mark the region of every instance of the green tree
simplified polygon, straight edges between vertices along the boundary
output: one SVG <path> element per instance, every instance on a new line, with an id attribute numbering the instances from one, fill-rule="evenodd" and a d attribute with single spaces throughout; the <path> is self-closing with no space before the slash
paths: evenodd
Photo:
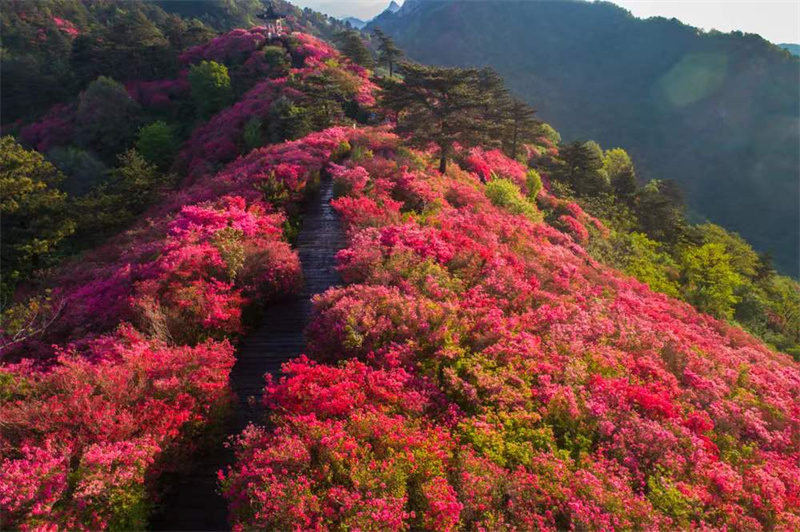
<path id="1" fill-rule="evenodd" d="M 313 129 L 318 130 L 326 128 L 342 120 L 345 113 L 344 107 L 351 101 L 358 89 L 358 80 L 341 68 L 327 68 L 303 78 L 295 78 L 290 80 L 290 84 L 306 95 L 302 105 Z"/>
<path id="2" fill-rule="evenodd" d="M 440 161 L 439 170 L 445 172 L 453 144 L 457 142 L 463 146 L 468 147 L 492 142 L 501 124 L 485 119 L 494 94 L 479 89 L 481 81 L 481 71 L 474 68 L 447 68 L 426 66 L 405 62 L 400 65 L 405 77 L 403 83 L 387 79 L 382 94 L 383 105 L 397 114 L 397 133 L 412 135 L 410 141 L 417 146 L 426 146 L 433 142 L 439 147 Z"/>
<path id="3" fill-rule="evenodd" d="M 0 247 L 3 265 L 2 279 L 0 286 L 4 298 L 10 294 L 15 284 L 36 269 L 47 266 L 61 242 L 75 230 L 75 224 L 68 214 L 67 196 L 57 188 L 63 178 L 62 174 L 38 152 L 25 150 L 11 136 L 0 137 L 0 217 L 3 232 Z"/>
<path id="4" fill-rule="evenodd" d="M 107 161 L 111 160 L 131 144 L 135 136 L 141 116 L 141 108 L 128 94 L 123 85 L 110 78 L 102 76 L 91 83 L 87 89 L 80 95 L 76 117 L 75 139 L 81 147 L 95 152 Z"/>
<path id="5" fill-rule="evenodd" d="M 79 236 L 85 240 L 81 245 L 88 245 L 99 239 L 112 234 L 130 223 L 136 214 L 143 212 L 155 199 L 159 191 L 174 184 L 174 177 L 165 176 L 158 171 L 155 165 L 149 164 L 136 150 L 132 149 L 120 155 L 118 167 L 111 171 L 108 180 L 91 193 L 75 200 L 76 211 L 78 218 Z"/>
<path id="6" fill-rule="evenodd" d="M 561 147 L 560 152 L 562 163 L 555 171 L 554 178 L 566 184 L 579 196 L 595 196 L 609 191 L 608 176 L 604 168 L 604 160 L 602 151 L 598 145 L 592 141 L 586 142 L 576 141 Z"/>
<path id="7" fill-rule="evenodd" d="M 733 269 L 730 258 L 722 244 L 711 243 L 698 247 L 692 247 L 683 253 L 681 260 L 683 285 L 685 298 L 699 310 L 724 319 L 731 319 L 733 315 L 734 305 L 741 299 L 735 295 L 736 290 L 742 283 L 742 279 Z"/>
<path id="8" fill-rule="evenodd" d="M 526 184 L 528 192 L 527 196 L 530 201 L 535 202 L 535 201 L 543 187 L 541 177 L 537 170 L 532 168 L 528 170 L 526 177 Z"/>
<path id="9" fill-rule="evenodd" d="M 263 50 L 264 57 L 271 70 L 270 72 L 271 76 L 276 77 L 287 74 L 290 66 L 291 66 L 291 59 L 286 50 L 286 49 L 280 46 L 266 46 Z"/>
<path id="10" fill-rule="evenodd" d="M 561 136 L 553 127 L 546 123 L 540 121 L 537 131 L 536 136 L 546 138 L 554 144 L 561 144 Z"/>
<path id="11" fill-rule="evenodd" d="M 272 104 L 269 111 L 267 132 L 270 142 L 276 143 L 300 138 L 311 132 L 311 123 L 307 109 L 303 107 L 295 105 L 292 101 L 285 97 L 281 97 Z"/>
<path id="12" fill-rule="evenodd" d="M 756 278 L 761 265 L 761 260 L 759 256 L 752 248 L 749 244 L 736 233 L 729 232 L 723 228 L 717 225 L 709 223 L 694 226 L 693 230 L 699 235 L 702 243 L 715 243 L 724 246 L 726 253 L 730 256 L 731 265 L 738 274 L 744 277 L 752 279 Z"/>
<path id="13" fill-rule="evenodd" d="M 677 244 L 686 232 L 686 222 L 682 195 L 678 186 L 675 182 L 667 180 L 652 180 L 637 191 L 634 210 L 641 230 L 654 240 L 671 245 Z"/>
<path id="14" fill-rule="evenodd" d="M 231 87 L 231 82 L 227 67 L 213 61 L 202 61 L 201 63 L 193 65 L 190 69 L 188 77 L 191 88 L 192 97 L 201 116 L 207 118 L 211 116 L 231 103 L 233 94 Z"/>
<path id="15" fill-rule="evenodd" d="M 60 147 L 54 148 L 47 152 L 46 158 L 66 176 L 59 188 L 71 196 L 79 196 L 87 193 L 105 179 L 108 169 L 106 165 L 86 151 L 74 146 Z"/>
<path id="16" fill-rule="evenodd" d="M 403 51 L 396 44 L 393 39 L 380 29 L 374 27 L 373 32 L 378 40 L 378 46 L 379 60 L 381 64 L 385 64 L 389 70 L 389 78 L 393 77 L 394 67 L 405 55 Z"/>
<path id="17" fill-rule="evenodd" d="M 334 42 L 343 55 L 355 63 L 366 68 L 372 68 L 374 65 L 372 54 L 357 31 L 353 30 L 344 30 L 334 34 Z"/>
<path id="18" fill-rule="evenodd" d="M 504 106 L 504 139 L 505 151 L 512 159 L 516 159 L 519 147 L 522 143 L 531 141 L 535 138 L 539 128 L 540 122 L 534 118 L 536 111 L 519 98 L 510 98 L 508 104 Z"/>
<path id="19" fill-rule="evenodd" d="M 637 185 L 634 167 L 631 159 L 627 152 L 621 148 L 614 148 L 605 152 L 604 159 L 604 169 L 616 196 L 625 202 L 626 204 L 631 205 L 634 196 L 637 189 Z"/>
<path id="20" fill-rule="evenodd" d="M 141 128 L 136 143 L 136 149 L 144 158 L 148 162 L 155 165 L 162 170 L 168 168 L 174 159 L 179 147 L 179 143 L 175 137 L 174 131 L 172 127 L 163 121 L 157 121 Z"/>

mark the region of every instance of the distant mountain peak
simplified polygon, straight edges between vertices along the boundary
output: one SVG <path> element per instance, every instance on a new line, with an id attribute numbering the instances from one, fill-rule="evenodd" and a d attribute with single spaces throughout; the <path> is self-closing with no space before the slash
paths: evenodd
<path id="1" fill-rule="evenodd" d="M 386 10 L 384 10 L 389 12 L 394 13 L 400 10 L 401 6 L 394 0 L 392 0 Z"/>
<path id="2" fill-rule="evenodd" d="M 363 20 L 352 16 L 341 19 L 343 22 L 350 23 L 351 26 L 357 29 L 361 29 L 368 23 Z"/>

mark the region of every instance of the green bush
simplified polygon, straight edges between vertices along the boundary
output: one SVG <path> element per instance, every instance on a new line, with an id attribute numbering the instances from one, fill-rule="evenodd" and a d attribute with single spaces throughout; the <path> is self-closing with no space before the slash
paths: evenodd
<path id="1" fill-rule="evenodd" d="M 521 214 L 533 221 L 541 221 L 542 217 L 537 208 L 523 197 L 519 189 L 512 181 L 505 179 L 496 179 L 489 182 L 485 187 L 485 193 L 492 204 L 498 207 L 514 214 Z"/>
<path id="2" fill-rule="evenodd" d="M 178 141 L 175 137 L 172 127 L 162 121 L 156 121 L 140 129 L 136 147 L 138 151 L 147 162 L 156 165 L 159 169 L 164 169 L 169 167 L 174 159 L 179 147 Z"/>
<path id="3" fill-rule="evenodd" d="M 192 97 L 201 116 L 207 118 L 230 104 L 232 100 L 231 80 L 226 66 L 212 61 L 204 61 L 191 67 L 188 77 L 191 88 Z"/>
<path id="4" fill-rule="evenodd" d="M 527 196 L 530 201 L 535 201 L 537 197 L 543 186 L 539 173 L 534 169 L 529 169 L 527 173 L 526 181 L 527 189 Z"/>

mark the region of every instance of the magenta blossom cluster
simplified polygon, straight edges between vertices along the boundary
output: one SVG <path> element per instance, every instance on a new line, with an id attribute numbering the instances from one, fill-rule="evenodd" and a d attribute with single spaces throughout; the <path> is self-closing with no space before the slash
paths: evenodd
<path id="1" fill-rule="evenodd" d="M 52 20 L 58 29 L 70 37 L 74 38 L 81 34 L 80 32 L 71 21 L 58 17 L 53 16 Z"/>
<path id="2" fill-rule="evenodd" d="M 349 245 L 339 255 L 339 268 L 347 284 L 318 296 L 309 330 L 309 356 L 285 365 L 285 378 L 266 384 L 265 399 L 272 412 L 269 427 L 251 427 L 238 439 L 236 464 L 221 477 L 235 529 L 528 530 L 696 529 L 797 530 L 800 523 L 800 369 L 788 356 L 771 351 L 751 336 L 593 261 L 582 247 L 593 221 L 575 205 L 550 197 L 541 204 L 566 232 L 495 206 L 486 198 L 479 175 L 454 166 L 443 176 L 420 154 L 404 148 L 382 129 L 349 131 L 354 156 L 329 166 L 342 196 L 334 201 L 348 229 Z M 514 164 L 497 156 L 484 175 L 509 177 Z"/>
<path id="3" fill-rule="evenodd" d="M 39 120 L 21 128 L 20 136 L 25 143 L 43 154 L 54 147 L 67 145 L 71 143 L 74 137 L 75 107 L 62 104 L 57 104 L 43 117 Z"/>
<path id="4" fill-rule="evenodd" d="M 3 397 L 2 462 L 0 466 L 0 520 L 4 529 L 37 530 L 96 530 L 109 528 L 138 529 L 144 526 L 155 479 L 163 471 L 173 469 L 177 460 L 185 458 L 196 440 L 197 431 L 228 399 L 227 375 L 234 362 L 232 345 L 210 340 L 194 346 L 173 346 L 149 339 L 127 326 L 114 333 L 96 339 L 82 346 L 58 350 L 58 364 L 45 373 L 26 363 L 0 369 Z"/>
<path id="5" fill-rule="evenodd" d="M 183 69 L 177 79 L 148 81 L 133 81 L 126 84 L 126 89 L 131 98 L 146 108 L 152 108 L 160 110 L 168 108 L 173 102 L 186 99 L 190 93 L 191 88 L 188 82 L 188 71 Z"/>
<path id="6" fill-rule="evenodd" d="M 188 49 L 180 55 L 180 61 L 186 64 L 195 63 L 205 60 L 225 64 L 242 63 L 255 52 L 263 47 L 269 39 L 268 30 L 264 27 L 254 27 L 247 29 L 236 29 L 215 38 L 208 42 Z"/>

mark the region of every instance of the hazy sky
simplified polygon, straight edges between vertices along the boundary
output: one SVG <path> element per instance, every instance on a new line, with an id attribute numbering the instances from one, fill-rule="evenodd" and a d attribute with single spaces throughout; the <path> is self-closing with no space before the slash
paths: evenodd
<path id="1" fill-rule="evenodd" d="M 674 17 L 687 24 L 705 29 L 715 29 L 726 32 L 736 30 L 751 33 L 756 33 L 773 42 L 800 43 L 800 0 L 611 0 L 615 3 L 629 10 L 636 16 L 643 18 L 654 16 Z M 389 0 L 295 0 L 292 2 L 302 7 L 309 7 L 336 17 L 355 16 L 366 20 L 378 14 L 389 4 Z M 403 0 L 397 0 L 400 5 Z"/>

